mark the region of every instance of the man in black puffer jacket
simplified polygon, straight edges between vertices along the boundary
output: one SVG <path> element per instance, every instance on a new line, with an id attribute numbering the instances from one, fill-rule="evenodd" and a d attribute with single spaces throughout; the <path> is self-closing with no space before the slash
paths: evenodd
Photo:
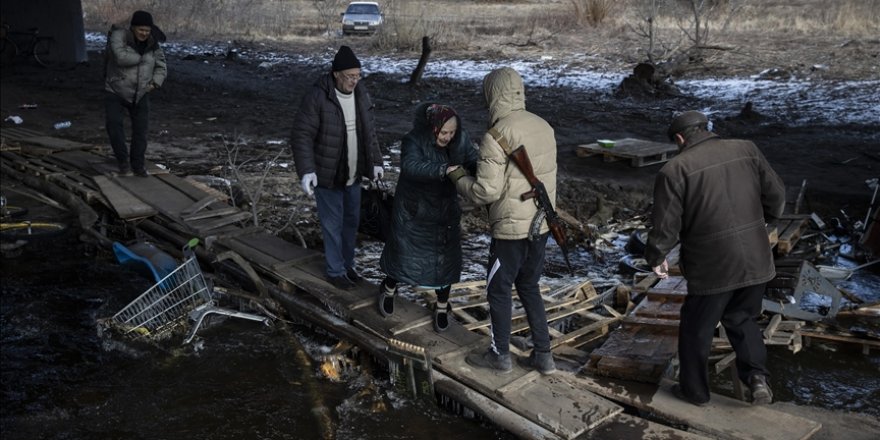
<path id="1" fill-rule="evenodd" d="M 350 289 L 361 278 L 355 269 L 354 258 L 356 235 L 359 222 L 361 194 L 361 176 L 377 180 L 383 176 L 382 157 L 378 145 L 372 112 L 373 106 L 365 87 L 361 82 L 361 63 L 348 46 L 341 46 L 334 58 L 331 72 L 321 76 L 310 91 L 306 92 L 295 118 L 291 144 L 296 170 L 301 179 L 302 188 L 309 196 L 314 193 L 323 235 L 327 279 L 330 283 L 339 289 Z"/>

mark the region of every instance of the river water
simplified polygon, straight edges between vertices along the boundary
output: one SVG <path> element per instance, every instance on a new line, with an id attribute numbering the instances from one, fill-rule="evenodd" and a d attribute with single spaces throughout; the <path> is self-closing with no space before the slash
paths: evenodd
<path id="1" fill-rule="evenodd" d="M 352 370 L 336 382 L 317 375 L 317 364 L 305 366 L 294 349 L 301 343 L 311 352 L 326 351 L 328 337 L 299 324 L 290 326 L 300 342 L 293 343 L 280 329 L 249 321 L 232 319 L 199 332 L 198 344 L 181 347 L 176 344 L 136 345 L 99 333 L 96 319 L 111 316 L 152 284 L 147 279 L 116 264 L 107 250 L 93 254 L 73 230 L 48 242 L 29 243 L 17 257 L 2 260 L 2 295 L 0 299 L 0 362 L 2 374 L 2 408 L 0 412 L 0 431 L 3 439 L 128 439 L 412 439 L 435 438 L 478 439 L 512 439 L 487 423 L 457 415 L 423 402 L 410 400 L 396 392 L 383 370 L 373 375 Z"/>
<path id="2" fill-rule="evenodd" d="M 2 417 L 0 423 L 4 439 L 319 439 L 508 439 L 513 437 L 483 422 L 454 413 L 425 402 L 411 400 L 397 393 L 383 370 L 370 374 L 353 370 L 336 382 L 318 375 L 316 365 L 303 365 L 295 349 L 301 342 L 311 353 L 325 351 L 333 341 L 321 333 L 293 323 L 298 342 L 294 343 L 280 329 L 242 320 L 230 320 L 199 332 L 198 344 L 181 347 L 175 344 L 135 345 L 99 333 L 96 319 L 112 315 L 150 285 L 149 280 L 116 264 L 107 251 L 96 252 L 79 241 L 75 230 L 48 242 L 28 244 L 20 256 L 4 259 L 0 313 L 2 328 Z M 880 416 L 880 355 L 865 356 L 851 346 L 817 344 L 795 355 L 780 347 L 769 349 L 776 399 L 800 404 Z M 722 392 L 730 386 L 720 374 L 713 386 Z M 369 266 L 370 245 L 358 256 Z"/>

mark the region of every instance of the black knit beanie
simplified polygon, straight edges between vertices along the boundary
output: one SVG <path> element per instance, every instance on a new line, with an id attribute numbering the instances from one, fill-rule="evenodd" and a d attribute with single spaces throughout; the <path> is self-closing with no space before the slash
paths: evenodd
<path id="1" fill-rule="evenodd" d="M 355 55 L 350 47 L 343 45 L 336 54 L 332 63 L 332 71 L 334 72 L 346 70 L 354 68 L 361 68 L 361 63 Z"/>
<path id="2" fill-rule="evenodd" d="M 141 26 L 148 26 L 153 27 L 154 25 L 153 20 L 151 14 L 145 11 L 137 10 L 132 16 L 130 27 Z"/>

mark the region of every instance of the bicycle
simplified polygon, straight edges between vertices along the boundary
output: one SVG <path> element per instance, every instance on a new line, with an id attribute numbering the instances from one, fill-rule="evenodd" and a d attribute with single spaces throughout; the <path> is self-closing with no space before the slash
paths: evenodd
<path id="1" fill-rule="evenodd" d="M 58 222 L 48 221 L 33 221 L 26 220 L 15 222 L 5 222 L 0 223 L 0 238 L 13 241 L 20 240 L 29 240 L 53 237 L 59 235 L 67 230 L 67 225 Z"/>
<path id="2" fill-rule="evenodd" d="M 65 70 L 72 68 L 74 64 L 57 60 L 58 55 L 55 45 L 54 37 L 39 35 L 39 28 L 34 27 L 24 31 L 12 31 L 9 25 L 4 23 L 0 32 L 0 64 L 4 67 L 12 65 L 19 60 L 26 61 L 32 57 L 40 66 L 54 70 Z"/>

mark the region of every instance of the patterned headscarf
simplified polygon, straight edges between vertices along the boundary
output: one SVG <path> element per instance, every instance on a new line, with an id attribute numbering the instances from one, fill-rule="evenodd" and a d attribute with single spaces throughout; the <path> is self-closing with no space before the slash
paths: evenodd
<path id="1" fill-rule="evenodd" d="M 457 116 L 457 115 L 454 109 L 448 106 L 440 104 L 431 104 L 426 109 L 426 117 L 428 122 L 432 129 L 435 138 L 438 136 L 444 124 L 452 118 Z"/>

